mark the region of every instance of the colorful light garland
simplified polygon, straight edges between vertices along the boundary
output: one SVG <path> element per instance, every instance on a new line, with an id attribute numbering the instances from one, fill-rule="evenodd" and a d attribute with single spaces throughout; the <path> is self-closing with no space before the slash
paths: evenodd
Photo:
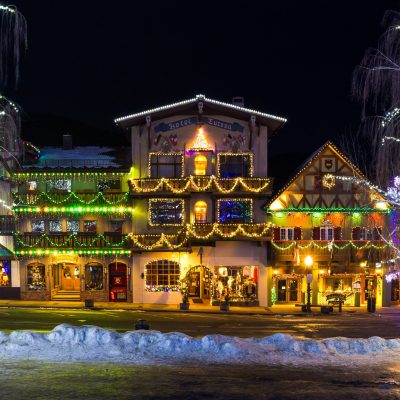
<path id="1" fill-rule="evenodd" d="M 13 211 L 18 214 L 19 213 L 65 213 L 84 214 L 89 213 L 112 214 L 116 214 L 133 213 L 134 209 L 131 207 L 127 207 L 123 206 L 117 207 L 111 206 L 113 207 L 99 206 L 91 207 L 79 206 L 75 205 L 70 207 L 14 207 Z"/>
<path id="2" fill-rule="evenodd" d="M 244 190 L 254 193 L 259 193 L 271 188 L 272 178 L 244 178 L 240 177 L 232 178 L 218 178 L 213 175 L 205 177 L 191 176 L 179 179 L 173 178 L 145 179 L 132 179 L 128 181 L 131 187 L 131 191 L 137 193 L 148 193 L 159 192 L 165 184 L 166 189 L 175 194 L 180 194 L 191 191 L 200 192 L 210 191 L 213 185 L 217 189 L 219 193 L 226 194 L 232 193 L 241 185 Z M 142 188 L 140 183 L 155 183 L 155 186 L 148 188 Z M 174 187 L 174 183 L 179 183 L 181 182 L 185 184 L 179 188 Z M 250 183 L 255 182 L 262 185 L 257 187 L 252 187 Z M 224 183 L 231 183 L 231 187 L 227 189 L 222 185 Z M 199 182 L 205 182 L 205 184 L 199 184 Z"/>
<path id="3" fill-rule="evenodd" d="M 61 250 L 55 249 L 45 249 L 37 248 L 39 249 L 20 250 L 16 250 L 15 253 L 18 256 L 45 256 L 52 255 L 67 254 L 90 255 L 113 255 L 117 254 L 122 255 L 127 255 L 131 253 L 131 250 L 73 250 L 65 249 Z"/>
<path id="4" fill-rule="evenodd" d="M 22 181 L 34 179 L 41 179 L 45 180 L 52 179 L 58 179 L 64 177 L 72 177 L 80 179 L 81 178 L 85 179 L 90 178 L 109 179 L 113 180 L 117 177 L 127 176 L 130 171 L 122 172 L 110 172 L 112 171 L 104 172 L 73 172 L 69 171 L 61 172 L 55 172 L 51 171 L 41 172 L 36 171 L 34 172 L 17 172 L 12 175 L 13 179 L 17 181 Z"/>
<path id="5" fill-rule="evenodd" d="M 331 246 L 339 250 L 343 250 L 350 246 L 358 250 L 362 250 L 368 248 L 372 248 L 380 250 L 387 248 L 387 243 L 380 246 L 372 244 L 370 240 L 358 247 L 352 240 L 347 241 L 343 245 L 339 245 L 334 242 L 328 242 L 324 245 L 317 244 L 319 243 L 311 239 L 306 245 L 300 245 L 298 242 L 294 241 L 289 244 L 285 246 L 280 246 L 274 241 L 271 242 L 274 248 L 281 251 L 285 251 L 296 246 L 300 249 L 307 249 L 311 247 L 314 247 L 318 249 L 329 249 Z"/>
<path id="6" fill-rule="evenodd" d="M 74 192 L 69 193 L 61 200 L 57 200 L 58 195 L 53 197 L 49 194 L 45 192 L 41 192 L 40 194 L 25 194 L 26 199 L 25 201 L 20 194 L 14 193 L 15 203 L 16 206 L 29 206 L 36 205 L 42 201 L 51 203 L 56 205 L 60 205 L 68 202 L 72 200 L 77 201 L 82 204 L 90 205 L 98 201 L 104 202 L 108 205 L 119 205 L 124 202 L 128 200 L 129 194 L 125 192 L 119 199 L 115 201 L 108 200 L 106 196 L 101 191 L 96 194 L 91 194 L 93 195 L 91 200 L 85 200 L 80 196 Z"/>
<path id="7" fill-rule="evenodd" d="M 359 214 L 368 214 L 375 213 L 386 214 L 390 213 L 390 209 L 384 210 L 375 208 L 365 207 L 348 208 L 344 207 L 334 208 L 311 207 L 297 208 L 293 207 L 284 208 L 275 210 L 272 210 L 269 208 L 266 209 L 267 213 L 271 214 L 286 213 L 341 213 L 354 214 L 352 213 Z"/>

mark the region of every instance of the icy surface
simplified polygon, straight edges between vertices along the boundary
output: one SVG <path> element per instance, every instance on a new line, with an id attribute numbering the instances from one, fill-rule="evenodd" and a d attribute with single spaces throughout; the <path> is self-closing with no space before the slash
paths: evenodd
<path id="1" fill-rule="evenodd" d="M 91 326 L 78 327 L 62 323 L 47 334 L 24 331 L 15 331 L 9 334 L 0 331 L 0 360 L 21 360 L 26 359 L 60 361 L 103 361 L 126 362 L 140 364 L 186 362 L 185 361 L 204 363 L 236 363 L 289 364 L 300 365 L 309 363 L 318 364 L 352 364 L 389 360 L 400 355 L 400 339 L 385 339 L 378 337 L 372 337 L 368 339 L 351 339 L 339 337 L 319 340 L 295 338 L 285 334 L 277 334 L 259 339 L 253 338 L 241 338 L 218 335 L 210 335 L 199 338 L 193 338 L 181 333 L 163 333 L 156 331 L 146 331 L 142 330 L 123 333 Z"/>

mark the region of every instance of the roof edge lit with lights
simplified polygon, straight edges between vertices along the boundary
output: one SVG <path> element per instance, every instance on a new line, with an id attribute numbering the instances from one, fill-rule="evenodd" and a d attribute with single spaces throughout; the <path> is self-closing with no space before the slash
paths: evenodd
<path id="1" fill-rule="evenodd" d="M 259 111 L 238 106 L 234 104 L 223 102 L 208 98 L 204 95 L 200 94 L 193 98 L 174 103 L 140 112 L 135 114 L 131 114 L 126 116 L 120 117 L 115 119 L 114 122 L 118 124 L 118 123 L 126 120 L 131 119 L 142 117 L 153 114 L 158 112 L 163 111 L 192 103 L 196 103 L 198 101 L 204 101 L 208 103 L 217 105 L 258 116 L 273 119 L 285 123 L 288 119 L 270 114 L 264 113 Z"/>

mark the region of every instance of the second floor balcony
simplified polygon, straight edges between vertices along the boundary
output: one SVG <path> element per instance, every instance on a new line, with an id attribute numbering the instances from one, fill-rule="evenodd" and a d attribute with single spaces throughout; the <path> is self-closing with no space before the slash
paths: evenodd
<path id="1" fill-rule="evenodd" d="M 0 235 L 12 235 L 14 231 L 15 233 L 16 227 L 15 217 L 10 215 L 0 215 Z"/>
<path id="2" fill-rule="evenodd" d="M 131 194 L 140 195 L 149 195 L 157 193 L 186 194 L 196 192 L 206 192 L 224 194 L 229 194 L 239 192 L 268 195 L 272 192 L 272 178 L 244 178 L 240 177 L 234 178 L 219 178 L 213 175 L 209 176 L 191 176 L 179 178 L 154 178 L 132 179 L 129 182 Z"/>
<path id="3" fill-rule="evenodd" d="M 120 248 L 127 249 L 131 247 L 131 242 L 129 236 L 126 234 L 112 232 L 96 233 L 79 232 L 73 233 L 68 232 L 58 233 L 30 233 L 19 233 L 15 234 L 15 239 L 16 249 L 34 249 L 59 248 L 64 249 L 66 248 L 79 250 L 80 249 L 106 249 L 104 248 L 115 249 Z"/>

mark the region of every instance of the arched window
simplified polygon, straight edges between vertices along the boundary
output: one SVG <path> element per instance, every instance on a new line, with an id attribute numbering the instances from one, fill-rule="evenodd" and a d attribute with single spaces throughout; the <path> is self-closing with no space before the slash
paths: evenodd
<path id="1" fill-rule="evenodd" d="M 154 292 L 167 291 L 179 291 L 178 285 L 180 273 L 180 268 L 179 263 L 170 260 L 164 259 L 156 260 L 146 264 L 145 270 L 146 284 L 146 291 Z"/>
<path id="2" fill-rule="evenodd" d="M 103 265 L 99 263 L 92 262 L 85 265 L 85 290 L 102 290 L 103 288 Z"/>
<path id="3" fill-rule="evenodd" d="M 207 165 L 207 158 L 203 155 L 197 155 L 195 158 L 194 163 L 195 169 L 194 174 L 197 175 L 206 175 Z"/>
<path id="4" fill-rule="evenodd" d="M 205 223 L 207 219 L 207 206 L 206 202 L 202 201 L 197 201 L 195 204 L 194 210 L 195 212 L 195 223 Z"/>
<path id="5" fill-rule="evenodd" d="M 35 262 L 37 263 L 32 263 L 27 265 L 27 278 L 28 290 L 45 290 L 46 288 L 45 273 L 45 265 L 40 263 Z"/>

